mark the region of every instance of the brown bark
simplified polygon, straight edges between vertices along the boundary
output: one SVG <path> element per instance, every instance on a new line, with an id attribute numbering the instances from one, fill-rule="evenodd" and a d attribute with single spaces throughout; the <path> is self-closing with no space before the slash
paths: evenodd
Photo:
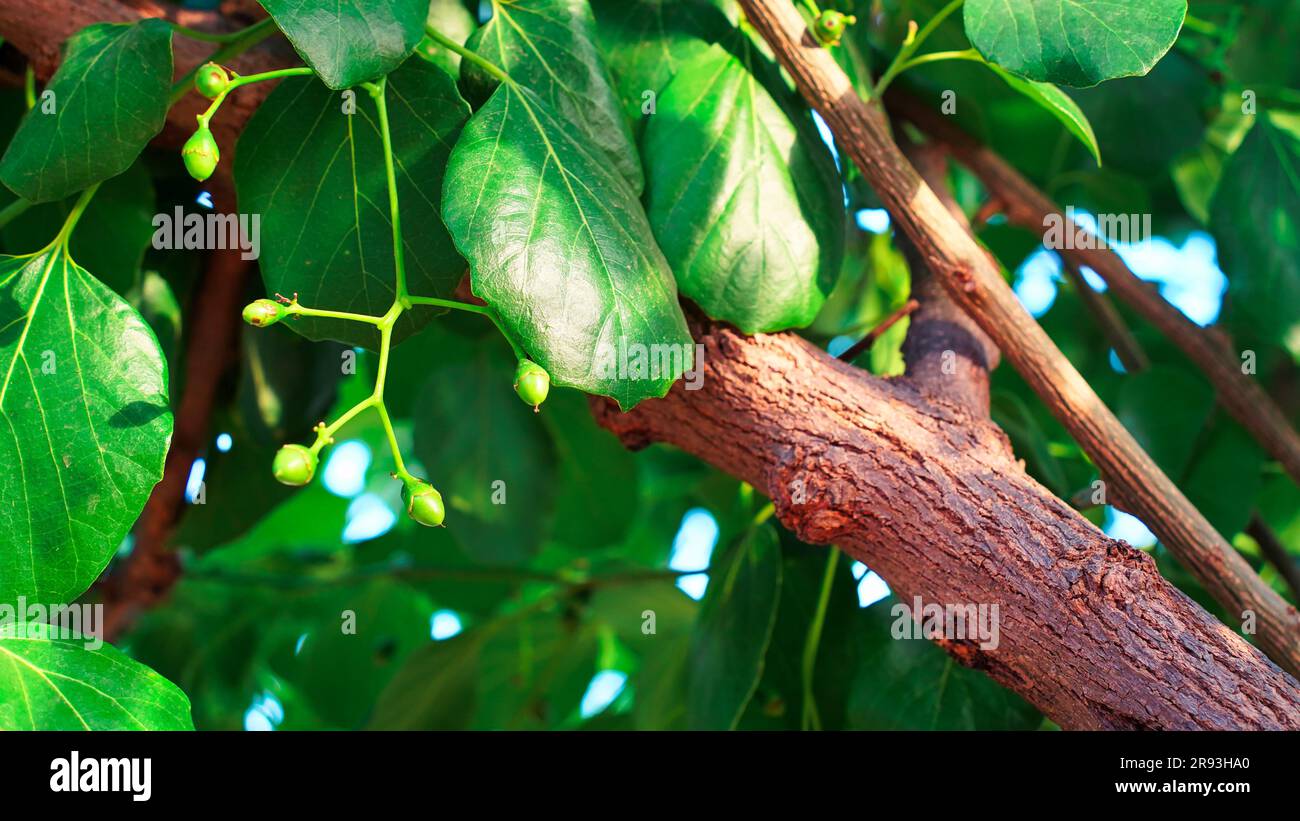
<path id="1" fill-rule="evenodd" d="M 252 267 L 237 248 L 208 252 L 206 268 L 187 315 L 192 324 L 186 339 L 185 381 L 161 481 L 155 486 L 135 526 L 135 545 L 129 556 L 105 578 L 102 587 L 105 637 L 110 641 L 120 634 L 141 610 L 151 608 L 167 596 L 182 571 L 170 544 L 171 536 L 186 508 L 185 492 L 192 465 L 209 442 L 211 416 L 224 375 L 235 360 L 245 284 Z M 233 191 L 219 190 L 214 201 L 222 212 L 233 207 Z"/>
<path id="2" fill-rule="evenodd" d="M 1259 624 L 1259 641 L 1272 658 L 1293 672 L 1300 671 L 1300 614 L 1260 579 L 1246 561 L 1224 540 L 1149 457 L 1021 305 L 993 263 L 918 175 L 892 140 L 882 112 L 863 103 L 832 56 L 815 40 L 795 6 L 779 0 L 740 0 L 747 17 L 771 47 L 808 102 L 819 111 L 847 154 L 853 159 L 954 302 L 979 325 L 1140 516 L 1202 585 L 1234 614 L 1254 614 Z"/>
<path id="3" fill-rule="evenodd" d="M 592 401 L 599 421 L 632 447 L 667 441 L 754 485 L 772 498 L 780 521 L 807 542 L 835 544 L 879 573 L 905 602 L 918 595 L 927 603 L 998 604 L 1001 620 L 1000 645 L 985 651 L 972 642 L 948 642 L 946 648 L 959 662 L 985 671 L 1067 728 L 1300 728 L 1300 684 L 1163 579 L 1149 556 L 1107 536 L 1027 476 L 1000 431 L 983 416 L 920 389 L 912 379 L 882 380 L 841 362 L 791 334 L 746 336 L 728 327 L 696 323 L 693 330 L 704 347 L 704 389 L 692 392 L 676 386 L 665 399 L 646 401 L 626 415 L 605 399 Z"/>

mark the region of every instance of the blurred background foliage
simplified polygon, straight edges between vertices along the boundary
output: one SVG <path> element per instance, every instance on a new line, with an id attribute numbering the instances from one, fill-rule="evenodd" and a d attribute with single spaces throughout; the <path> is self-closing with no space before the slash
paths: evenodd
<path id="1" fill-rule="evenodd" d="M 1019 729 L 1051 726 L 1030 706 L 926 642 L 890 639 L 890 590 L 879 577 L 847 556 L 802 544 L 773 521 L 751 489 L 679 451 L 656 445 L 633 454 L 592 422 L 584 396 L 559 389 L 536 416 L 509 391 L 514 357 L 499 336 L 477 318 L 445 317 L 394 350 L 387 400 L 403 447 L 444 491 L 450 527 L 424 530 L 403 516 L 382 431 L 371 414 L 341 430 L 316 483 L 297 492 L 274 483 L 269 468 L 275 449 L 369 392 L 375 361 L 369 352 L 308 342 L 282 327 L 243 334 L 238 372 L 225 386 L 211 443 L 191 475 L 191 504 L 175 540 L 184 557 L 185 575 L 165 603 L 146 614 L 120 642 L 124 650 L 179 685 L 192 700 L 196 727 L 212 729 L 495 728 L 822 728 Z M 1300 182 L 1280 191 L 1277 141 L 1300 142 L 1300 1 L 1191 2 L 1191 13 L 1231 35 L 1209 35 L 1186 26 L 1173 51 L 1148 75 L 1069 92 L 1093 123 L 1104 161 L 1101 168 L 1057 120 L 979 65 L 943 62 L 909 71 L 898 83 L 928 100 L 955 89 L 958 121 L 1060 201 L 1088 213 L 1151 213 L 1156 238 L 1121 250 L 1133 269 L 1190 316 L 1257 354 L 1258 376 L 1294 421 L 1300 420 L 1300 334 L 1276 322 L 1268 284 L 1255 280 L 1251 219 L 1296 205 Z M 1254 515 L 1300 557 L 1300 492 L 1216 404 L 1206 380 L 1170 344 L 1123 305 L 1117 306 L 1152 362 L 1141 373 L 1127 373 L 1055 255 L 996 216 L 978 227 L 1023 301 L 1092 386 L 1211 521 L 1285 597 L 1295 597 L 1246 531 Z M 76 257 L 143 312 L 171 357 L 174 401 L 183 393 L 185 327 L 199 255 L 151 249 L 149 216 L 211 204 L 169 153 L 152 153 L 106 185 L 73 237 Z M 910 278 L 887 215 L 853 169 L 845 171 L 850 228 L 842 276 L 805 336 L 837 353 L 907 299 Z M 1066 500 L 1089 490 L 1098 472 L 1011 368 L 994 374 L 994 413 L 1033 476 Z M 897 48 L 909 20 L 928 21 L 942 0 L 844 0 L 824 3 L 859 15 L 839 55 L 865 89 L 867 66 L 877 73 Z M 1104 504 L 1084 511 L 1097 525 L 1155 555 L 1167 577 L 1221 618 L 1225 615 L 1136 520 Z M 66 203 L 35 207 L 0 232 L 6 252 L 32 251 L 56 230 Z M 901 373 L 904 320 L 857 362 L 882 376 Z M 977 180 L 954 167 L 952 189 L 972 217 L 986 198 Z M 468 36 L 477 6 L 439 0 L 431 7 Z M 932 50 L 968 48 L 958 14 L 933 35 Z M 0 96 L 5 140 L 23 111 L 21 90 Z M 1257 90 L 1259 114 L 1240 114 L 1241 90 Z M 428 43 L 417 53 L 438 63 L 452 56 Z M 1224 274 L 1226 246 L 1239 266 Z"/>

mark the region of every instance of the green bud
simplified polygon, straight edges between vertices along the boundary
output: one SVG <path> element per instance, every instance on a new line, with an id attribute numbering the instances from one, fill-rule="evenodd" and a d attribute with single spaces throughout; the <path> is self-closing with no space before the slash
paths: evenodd
<path id="1" fill-rule="evenodd" d="M 242 315 L 245 322 L 256 327 L 265 327 L 275 324 L 288 314 L 285 306 L 272 300 L 263 298 L 255 301 L 245 307 Z"/>
<path id="2" fill-rule="evenodd" d="M 841 12 L 833 10 L 826 10 L 821 13 L 814 23 L 814 33 L 818 40 L 825 45 L 832 46 L 838 45 L 846 27 L 856 22 L 856 17 L 852 15 L 846 15 Z"/>
<path id="3" fill-rule="evenodd" d="M 287 444 L 278 451 L 273 462 L 273 473 L 278 482 L 291 486 L 303 486 L 311 482 L 318 463 L 317 455 L 307 447 L 297 444 Z"/>
<path id="4" fill-rule="evenodd" d="M 514 388 L 519 397 L 527 404 L 533 406 L 536 412 L 548 396 L 550 383 L 549 373 L 531 360 L 521 359 L 516 369 Z"/>
<path id="5" fill-rule="evenodd" d="M 230 81 L 229 75 L 222 67 L 214 63 L 209 62 L 200 67 L 195 74 L 194 85 L 197 91 L 206 98 L 213 99 L 225 91 Z"/>
<path id="6" fill-rule="evenodd" d="M 402 492 L 402 498 L 411 519 L 423 525 L 434 527 L 442 525 L 445 517 L 445 510 L 441 495 L 435 488 L 426 482 L 417 480 L 404 486 Z"/>
<path id="7" fill-rule="evenodd" d="M 210 177 L 219 162 L 219 149 L 210 129 L 201 126 L 186 142 L 182 150 L 182 157 L 188 172 L 195 180 L 203 181 Z"/>

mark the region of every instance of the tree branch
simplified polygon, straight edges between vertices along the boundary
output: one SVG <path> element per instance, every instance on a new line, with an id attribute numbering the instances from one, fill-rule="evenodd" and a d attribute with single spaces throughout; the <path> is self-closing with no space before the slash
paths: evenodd
<path id="1" fill-rule="evenodd" d="M 854 160 L 955 303 L 973 318 L 1105 474 L 1117 483 L 1138 514 L 1216 599 L 1235 614 L 1255 613 L 1259 626 L 1259 641 L 1271 656 L 1292 672 L 1300 671 L 1300 615 L 1257 576 L 1247 562 L 1222 538 L 1149 457 L 1021 305 L 992 262 L 919 177 L 891 139 L 881 111 L 864 104 L 833 57 L 819 45 L 794 7 L 782 0 L 740 0 L 748 20 L 760 32 L 810 104 L 819 111 L 845 152 Z"/>
<path id="2" fill-rule="evenodd" d="M 1300 684 L 1162 578 L 1149 556 L 1107 536 L 1025 474 L 1004 435 L 984 416 L 931 396 L 909 378 L 884 380 L 847 365 L 793 334 L 751 336 L 692 316 L 692 332 L 703 347 L 703 390 L 687 391 L 679 382 L 665 399 L 645 401 L 626 414 L 605 398 L 591 400 L 597 420 L 631 447 L 668 442 L 750 483 L 772 498 L 780 521 L 807 542 L 835 544 L 880 574 L 902 601 L 999 605 L 1000 643 L 991 649 L 966 641 L 939 642 L 961 663 L 985 671 L 1067 728 L 1300 728 Z"/>
<path id="3" fill-rule="evenodd" d="M 1258 383 L 1243 372 L 1241 361 L 1214 335 L 1189 319 L 1148 284 L 1137 277 L 1115 251 L 1098 242 L 1101 247 L 1064 249 L 1060 253 L 1076 265 L 1089 267 L 1098 273 L 1117 296 L 1171 340 L 1204 373 L 1216 391 L 1219 403 L 1257 440 L 1269 455 L 1278 460 L 1293 480 L 1300 484 L 1300 436 L 1274 401 Z M 1009 221 L 1041 235 L 1045 233 L 1050 215 L 1066 224 L 1064 210 L 994 152 L 974 140 L 949 121 L 910 96 L 893 89 L 885 96 L 888 106 L 934 138 L 944 143 L 956 158 L 981 180 L 991 195 L 1003 204 Z M 1087 230 L 1076 225 L 1076 230 L 1087 235 Z"/>

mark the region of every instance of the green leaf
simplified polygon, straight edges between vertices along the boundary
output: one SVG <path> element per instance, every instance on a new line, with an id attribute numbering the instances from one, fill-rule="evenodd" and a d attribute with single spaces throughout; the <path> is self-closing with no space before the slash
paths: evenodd
<path id="1" fill-rule="evenodd" d="M 1176 480 L 1185 474 L 1199 435 L 1205 427 L 1214 406 L 1213 392 L 1205 382 L 1184 370 L 1165 365 L 1158 365 L 1127 378 L 1121 386 L 1115 408 L 1116 415 L 1143 448 L 1168 476 Z"/>
<path id="2" fill-rule="evenodd" d="M 167 397 L 167 367 L 152 330 L 127 303 L 71 260 L 64 249 L 50 248 L 36 255 L 0 258 L 0 465 L 0 596 L 0 601 L 12 601 L 21 594 L 38 601 L 70 601 L 86 590 L 109 562 L 161 475 L 173 425 Z"/>
<path id="3" fill-rule="evenodd" d="M 375 106 L 364 91 L 355 96 L 355 114 L 343 114 L 344 99 L 310 78 L 291 78 L 281 83 L 255 113 L 240 138 L 234 171 L 243 212 L 262 215 L 261 272 L 270 293 L 297 294 L 307 307 L 382 315 L 392 303 L 395 284 L 391 224 L 381 139 Z M 464 273 L 464 262 L 456 253 L 439 217 L 441 184 L 448 157 L 469 113 L 448 74 L 419 58 L 408 62 L 387 78 L 387 100 L 403 226 L 408 288 L 415 294 L 448 296 Z M 335 339 L 353 345 L 376 346 L 379 336 L 373 327 L 343 321 L 299 318 L 290 325 L 310 339 Z M 434 315 L 430 310 L 418 310 L 403 316 L 394 333 L 394 340 L 403 339 Z"/>
<path id="4" fill-rule="evenodd" d="M 964 26 L 971 43 L 986 59 L 1030 80 L 1085 87 L 1113 78 L 1146 74 L 1173 45 L 1187 10 L 1186 0 L 1146 0 L 1140 3 L 1117 3 L 1112 0 L 966 0 L 963 14 Z"/>
<path id="5" fill-rule="evenodd" d="M 551 538 L 577 550 L 595 550 L 615 545 L 626 536 L 639 508 L 641 488 L 634 455 L 614 436 L 596 425 L 585 398 L 576 391 L 557 389 L 552 392 L 539 415 L 551 435 L 558 464 L 558 472 Z"/>
<path id="6" fill-rule="evenodd" d="M 429 5 L 428 0 L 346 0 L 325 4 L 312 0 L 260 0 L 263 5 L 303 59 L 331 89 L 339 90 L 377 79 L 398 67 L 411 53 L 422 38 Z"/>
<path id="7" fill-rule="evenodd" d="M 595 42 L 595 24 L 587 0 L 492 0 L 493 17 L 469 39 L 468 47 L 505 71 L 514 81 L 532 90 L 571 131 L 576 130 L 574 137 L 626 179 L 637 194 L 641 192 L 644 179 L 629 127 L 622 115 L 620 103 Z M 469 62 L 462 63 L 462 81 L 472 102 L 477 104 L 487 100 L 497 80 Z"/>
<path id="8" fill-rule="evenodd" d="M 854 679 L 848 708 L 850 729 L 963 730 L 1026 730 L 1038 727 L 1042 717 L 1033 707 L 980 672 L 962 667 L 938 647 L 925 639 L 894 639 L 891 625 L 898 618 L 912 619 L 910 614 L 893 615 L 893 608 L 901 606 L 892 596 L 861 611 L 863 616 L 855 635 L 861 646 L 861 661 Z"/>
<path id="9" fill-rule="evenodd" d="M 1300 191 L 1300 116 L 1263 112 L 1225 167 L 1211 207 L 1212 225 L 1223 269 L 1228 277 L 1233 324 L 1247 337 L 1288 344 L 1294 357 L 1300 358 L 1300 309 Z"/>
<path id="10" fill-rule="evenodd" d="M 1222 418 L 1209 436 L 1194 464 L 1189 469 L 1186 481 L 1180 483 L 1188 498 L 1225 539 L 1230 541 L 1245 528 L 1255 507 L 1255 501 L 1263 486 L 1264 454 L 1250 435 L 1237 425 Z"/>
<path id="11" fill-rule="evenodd" d="M 125 172 L 103 183 L 78 222 L 71 236 L 70 249 L 72 256 L 118 294 L 125 297 L 142 282 L 141 265 L 154 233 L 153 220 L 156 210 L 153 183 L 143 162 L 136 162 Z M 61 201 L 33 207 L 12 220 L 3 230 L 6 247 L 15 252 L 35 252 L 58 232 L 75 204 L 76 198 L 70 197 Z"/>
<path id="12" fill-rule="evenodd" d="M 721 40 L 734 31 L 734 27 L 715 6 L 696 0 L 592 0 L 598 43 L 604 53 L 626 117 L 631 123 L 634 134 L 639 138 L 650 118 L 654 107 L 646 92 L 658 96 L 684 64 L 708 51 L 710 43 Z"/>
<path id="13" fill-rule="evenodd" d="M 0 730 L 193 730 L 189 701 L 181 690 L 151 669 L 130 659 L 112 646 L 80 638 L 62 638 L 62 632 L 42 624 L 0 626 Z"/>
<path id="14" fill-rule="evenodd" d="M 149 19 L 133 24 L 95 24 L 69 38 L 63 60 L 35 108 L 28 112 L 0 162 L 0 181 L 26 200 L 37 202 L 58 200 L 126 171 L 151 139 L 162 130 L 167 111 L 172 75 L 171 27 L 163 20 Z M 45 103 L 54 107 L 46 114 Z"/>
<path id="15" fill-rule="evenodd" d="M 554 462 L 546 432 L 536 413 L 519 400 L 512 389 L 513 363 L 482 345 L 472 355 L 457 361 L 445 361 L 426 368 L 428 378 L 413 411 L 415 451 L 431 482 L 443 496 L 452 535 L 468 555 L 485 564 L 511 564 L 526 561 L 538 548 L 554 491 Z"/>
<path id="16" fill-rule="evenodd" d="M 1199 144 L 1208 124 L 1203 112 L 1209 87 L 1205 69 L 1183 54 L 1175 52 L 1162 59 L 1146 76 L 1115 80 L 1094 88 L 1073 90 L 1070 95 L 1091 122 L 1096 123 L 1096 139 L 1111 166 L 1147 177 L 1163 176 L 1174 158 Z"/>
<path id="17" fill-rule="evenodd" d="M 1091 123 L 1073 100 L 1053 84 L 1026 80 L 1014 75 L 991 63 L 985 63 L 1012 88 L 1037 103 L 1064 124 L 1069 131 L 1087 147 L 1095 159 L 1098 166 L 1102 165 L 1101 153 Z"/>
<path id="18" fill-rule="evenodd" d="M 385 730 L 413 729 L 436 730 L 469 729 L 477 703 L 477 682 L 480 671 L 480 659 L 487 631 L 480 629 L 460 634 L 447 640 L 426 645 L 412 653 L 404 665 L 379 697 L 368 729 Z"/>
<path id="19" fill-rule="evenodd" d="M 491 305 L 532 358 L 548 370 L 554 383 L 614 397 L 625 410 L 645 398 L 662 396 L 693 361 L 694 347 L 679 306 L 673 276 L 656 242 L 635 191 L 599 157 L 593 154 L 534 92 L 505 83 L 471 119 L 451 156 L 445 182 L 443 217 L 459 249 L 471 263 L 473 291 Z M 650 352 L 671 354 L 650 361 Z"/>
<path id="20" fill-rule="evenodd" d="M 842 259 L 844 220 L 840 182 L 832 159 L 806 114 L 792 114 L 771 97 L 756 74 L 766 68 L 751 46 L 740 45 L 741 59 L 718 46 L 685 64 L 664 91 L 645 131 L 644 150 L 648 169 L 647 210 L 651 225 L 684 295 L 694 300 L 713 318 L 729 321 L 747 333 L 775 331 L 810 324 L 832 289 Z"/>
<path id="21" fill-rule="evenodd" d="M 689 726 L 693 729 L 731 729 L 735 727 L 754 693 L 763 674 L 764 660 L 776 620 L 782 584 L 782 564 L 781 549 L 776 532 L 769 523 L 753 529 L 720 561 L 711 565 L 709 584 L 692 639 L 688 672 L 687 709 Z"/>

